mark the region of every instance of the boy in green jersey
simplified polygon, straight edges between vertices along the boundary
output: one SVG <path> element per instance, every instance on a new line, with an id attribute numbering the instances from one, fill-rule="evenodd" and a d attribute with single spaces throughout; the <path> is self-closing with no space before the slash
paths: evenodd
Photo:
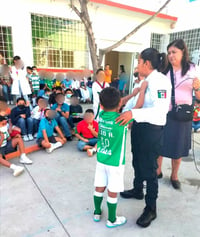
<path id="1" fill-rule="evenodd" d="M 95 210 L 94 213 L 94 221 L 100 221 L 102 211 L 101 209 L 101 205 L 103 198 L 103 194 L 107 186 L 108 192 L 107 202 L 108 210 L 108 218 L 106 226 L 110 228 L 122 225 L 126 223 L 126 218 L 122 216 L 116 216 L 117 200 L 117 194 L 123 190 L 124 190 L 124 172 L 126 144 L 126 140 L 127 126 L 121 126 L 115 122 L 116 118 L 120 115 L 118 112 L 121 106 L 121 100 L 119 91 L 113 87 L 109 87 L 102 90 L 100 94 L 100 103 L 102 111 L 100 112 L 99 121 L 99 130 L 97 148 L 97 161 L 95 177 L 94 186 L 95 184 L 94 201 Z"/>

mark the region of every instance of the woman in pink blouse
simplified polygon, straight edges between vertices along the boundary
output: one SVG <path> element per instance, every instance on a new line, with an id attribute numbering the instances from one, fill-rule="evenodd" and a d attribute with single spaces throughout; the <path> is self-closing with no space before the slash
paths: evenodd
<path id="1" fill-rule="evenodd" d="M 170 67 L 174 68 L 173 69 L 174 80 L 175 96 L 175 104 L 178 105 L 185 104 L 192 105 L 193 90 L 194 90 L 196 98 L 200 100 L 200 78 L 197 74 L 197 69 L 195 65 L 190 62 L 187 48 L 183 40 L 179 39 L 170 43 L 167 48 L 168 54 L 169 66 L 166 74 L 170 81 L 171 80 L 170 73 Z M 164 132 L 163 147 L 161 155 L 158 159 L 158 168 L 157 170 L 158 178 L 162 178 L 162 171 L 161 169 L 163 157 L 168 157 L 172 159 L 172 165 L 171 182 L 172 186 L 176 189 L 180 189 L 181 185 L 178 179 L 178 172 L 181 162 L 181 157 L 188 156 L 189 151 L 191 147 L 191 141 L 192 121 L 179 121 L 172 119 L 168 112 L 167 122 L 164 128 Z M 169 111 L 173 110 L 172 109 L 172 105 L 170 105 Z"/>

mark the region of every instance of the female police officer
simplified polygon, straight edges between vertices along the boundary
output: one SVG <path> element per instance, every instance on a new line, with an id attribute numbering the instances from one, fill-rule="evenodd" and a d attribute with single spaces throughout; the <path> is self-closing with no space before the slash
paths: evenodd
<path id="1" fill-rule="evenodd" d="M 151 48 L 147 48 L 140 54 L 138 62 L 138 73 L 142 76 L 144 76 L 148 84 L 145 94 L 143 107 L 139 109 L 133 109 L 120 115 L 116 122 L 119 122 L 123 125 L 133 118 L 135 121 L 132 126 L 131 139 L 133 158 L 133 165 L 135 176 L 133 184 L 134 188 L 130 190 L 122 192 L 121 196 L 125 198 L 130 198 L 143 199 L 144 196 L 143 191 L 143 181 L 146 181 L 146 193 L 145 198 L 146 206 L 143 213 L 139 218 L 136 223 L 142 227 L 146 227 L 150 225 L 152 220 L 156 219 L 156 201 L 158 193 L 158 183 L 156 170 L 157 168 L 157 159 L 160 153 L 161 144 L 163 132 L 163 127 L 166 122 L 166 117 L 169 107 L 171 96 L 171 84 L 167 77 L 161 73 L 167 67 L 167 58 L 164 53 L 160 54 L 156 49 Z"/>

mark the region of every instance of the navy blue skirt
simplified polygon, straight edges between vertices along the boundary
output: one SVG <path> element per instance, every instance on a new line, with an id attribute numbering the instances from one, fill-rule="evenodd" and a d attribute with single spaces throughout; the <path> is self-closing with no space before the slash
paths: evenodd
<path id="1" fill-rule="evenodd" d="M 192 121 L 182 122 L 183 121 L 178 121 L 171 119 L 168 114 L 167 118 L 167 122 L 164 128 L 163 146 L 161 154 L 162 156 L 174 159 L 178 159 L 182 157 L 188 156 L 189 152 L 191 148 L 191 139 L 192 125 Z"/>

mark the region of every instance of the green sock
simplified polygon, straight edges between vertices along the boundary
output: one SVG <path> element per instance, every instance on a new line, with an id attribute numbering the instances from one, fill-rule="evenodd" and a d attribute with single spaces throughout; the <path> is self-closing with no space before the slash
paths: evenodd
<path id="1" fill-rule="evenodd" d="M 117 203 L 113 203 L 107 202 L 108 212 L 108 220 L 113 223 L 114 223 L 116 219 L 116 215 Z"/>
<path id="2" fill-rule="evenodd" d="M 95 195 L 93 196 L 94 200 L 94 204 L 95 208 L 94 214 L 98 214 L 101 215 L 101 205 L 103 198 L 103 196 L 100 197 Z"/>

